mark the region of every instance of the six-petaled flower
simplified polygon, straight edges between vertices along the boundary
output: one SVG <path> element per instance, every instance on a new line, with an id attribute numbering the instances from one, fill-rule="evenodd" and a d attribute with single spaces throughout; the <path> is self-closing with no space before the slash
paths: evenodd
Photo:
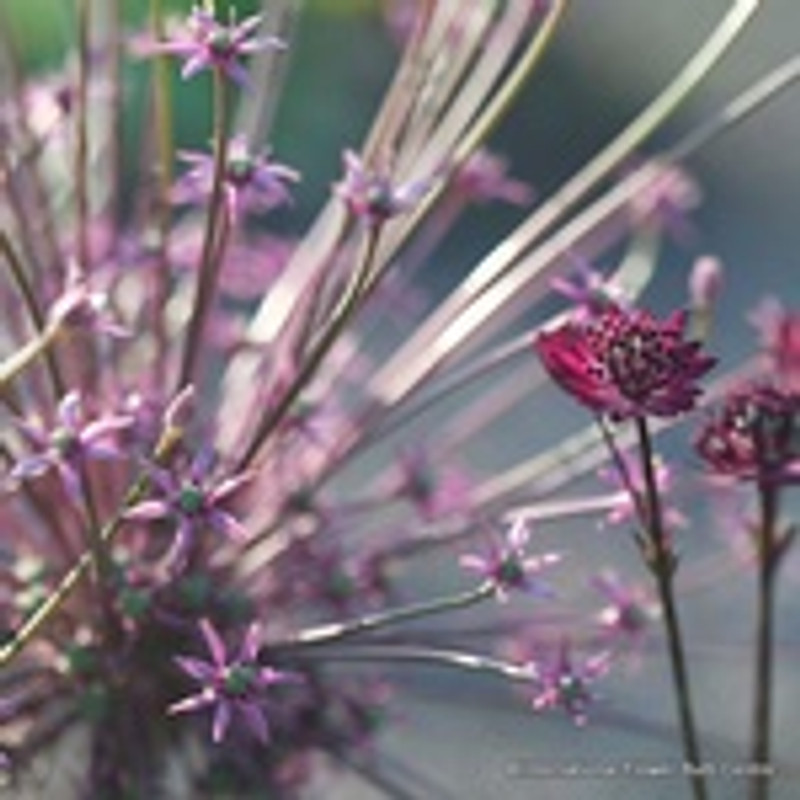
<path id="1" fill-rule="evenodd" d="M 343 154 L 344 178 L 334 186 L 334 193 L 343 200 L 353 214 L 373 226 L 379 225 L 398 215 L 413 210 L 433 186 L 433 180 L 420 180 L 403 183 L 395 183 L 389 175 L 370 169 L 355 152 L 348 150 Z"/>
<path id="2" fill-rule="evenodd" d="M 286 46 L 280 39 L 271 36 L 259 37 L 257 32 L 261 24 L 261 15 L 250 16 L 237 24 L 221 24 L 209 11 L 195 6 L 186 23 L 186 27 L 173 37 L 161 42 L 151 44 L 145 49 L 154 53 L 168 53 L 184 60 L 181 75 L 185 80 L 205 70 L 215 70 L 239 85 L 246 86 L 248 82 L 248 74 L 242 62 L 248 55 L 266 49 L 282 49 Z"/>
<path id="3" fill-rule="evenodd" d="M 230 219 L 235 222 L 242 213 L 263 213 L 290 202 L 291 197 L 286 184 L 298 182 L 300 174 L 288 166 L 271 160 L 268 152 L 260 154 L 252 153 L 244 137 L 236 136 L 228 143 L 222 182 L 225 204 Z M 189 151 L 181 151 L 178 156 L 191 167 L 177 182 L 171 195 L 174 203 L 200 205 L 207 202 L 212 193 L 214 178 L 214 159 L 211 154 Z"/>
<path id="4" fill-rule="evenodd" d="M 208 448 L 201 448 L 185 469 L 177 468 L 168 470 L 155 466 L 150 469 L 151 481 L 157 494 L 131 507 L 125 514 L 126 519 L 136 521 L 168 520 L 175 524 L 175 535 L 167 560 L 176 569 L 181 568 L 192 548 L 196 536 L 207 528 L 240 542 L 248 538 L 247 530 L 226 507 L 233 497 L 253 477 L 248 473 L 243 473 L 215 482 L 212 472 L 213 462 L 213 451 Z"/>
<path id="5" fill-rule="evenodd" d="M 551 660 L 537 661 L 533 666 L 537 691 L 532 702 L 534 710 L 539 711 L 552 708 L 562 708 L 579 727 L 585 725 L 588 719 L 587 712 L 594 699 L 591 685 L 610 669 L 611 657 L 609 653 L 604 651 L 588 657 L 578 664 L 573 656 L 571 644 L 566 639 L 561 642 L 555 657 Z"/>
<path id="6" fill-rule="evenodd" d="M 133 418 L 125 415 L 108 415 L 92 420 L 86 418 L 80 393 L 72 390 L 59 402 L 56 413 L 57 420 L 55 426 L 47 428 L 39 419 L 18 420 L 18 427 L 22 435 L 33 447 L 35 451 L 19 460 L 10 472 L 11 480 L 21 480 L 39 476 L 52 468 L 57 471 L 68 497 L 74 502 L 79 502 L 83 497 L 84 471 L 89 461 L 119 458 L 123 455 L 115 440 L 116 435 L 133 424 Z"/>
<path id="7" fill-rule="evenodd" d="M 198 624 L 212 660 L 207 661 L 187 656 L 179 656 L 175 659 L 180 669 L 202 686 L 199 692 L 172 704 L 168 709 L 171 714 L 191 712 L 208 708 L 213 708 L 212 741 L 218 744 L 225 738 L 235 714 L 239 714 L 252 734 L 262 745 L 269 742 L 269 728 L 265 707 L 267 701 L 266 694 L 276 684 L 297 683 L 300 679 L 298 675 L 259 664 L 260 634 L 258 626 L 254 623 L 248 628 L 238 655 L 230 657 L 220 634 L 209 620 L 203 618 Z"/>
<path id="8" fill-rule="evenodd" d="M 546 370 L 559 385 L 579 402 L 597 413 L 606 414 L 616 420 L 649 416 L 670 417 L 692 410 L 701 391 L 697 381 L 713 367 L 717 360 L 701 352 L 701 344 L 684 339 L 686 315 L 678 311 L 661 322 L 646 311 L 611 306 L 586 319 L 571 320 L 554 330 L 542 332 L 536 339 L 535 348 Z"/>
<path id="9" fill-rule="evenodd" d="M 551 595 L 551 589 L 537 578 L 543 569 L 560 561 L 561 556 L 552 552 L 534 556 L 526 554 L 526 548 L 530 532 L 526 522 L 518 518 L 511 526 L 502 545 L 492 541 L 486 554 L 465 554 L 458 559 L 462 567 L 474 573 L 492 585 L 499 600 L 505 601 L 509 591 L 517 591 L 544 596 Z"/>

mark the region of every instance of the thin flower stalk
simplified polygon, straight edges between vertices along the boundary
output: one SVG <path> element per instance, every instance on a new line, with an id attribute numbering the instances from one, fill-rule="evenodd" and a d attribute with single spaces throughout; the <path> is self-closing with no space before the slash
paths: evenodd
<path id="1" fill-rule="evenodd" d="M 177 385 L 181 387 L 191 383 L 207 315 L 215 296 L 218 277 L 228 233 L 227 215 L 223 213 L 225 169 L 227 160 L 228 96 L 228 84 L 225 77 L 219 70 L 215 70 L 213 77 L 213 147 L 214 159 L 212 187 L 207 209 L 205 226 L 198 269 L 198 274 L 194 301 L 184 342 L 184 350 Z"/>
<path id="2" fill-rule="evenodd" d="M 480 301 L 486 291 L 497 284 L 500 293 L 497 298 L 498 302 L 519 293 L 520 260 L 600 181 L 620 165 L 623 160 L 655 131 L 696 88 L 742 32 L 758 7 L 758 0 L 744 0 L 734 4 L 728 14 L 672 83 L 603 151 L 570 180 L 513 233 L 502 249 L 488 255 L 473 271 L 471 276 L 460 288 L 444 301 L 397 355 L 396 362 L 387 364 L 384 371 L 378 375 L 379 392 L 390 402 L 406 393 L 413 384 L 432 372 L 441 355 L 431 364 L 432 342 L 449 335 L 454 341 L 453 347 L 496 310 L 496 304 L 488 305 L 484 315 L 472 314 L 474 321 L 466 331 L 462 323 L 456 324 L 460 312 Z M 401 387 L 393 388 L 400 374 L 398 367 L 400 361 L 412 364 L 403 371 Z M 574 242 L 575 231 L 569 231 L 570 236 Z M 533 252 L 539 257 L 542 247 Z"/>
<path id="3" fill-rule="evenodd" d="M 642 522 L 647 538 L 646 548 L 643 552 L 647 565 L 655 577 L 658 597 L 663 615 L 685 757 L 690 769 L 688 776 L 696 800 L 704 800 L 708 795 L 691 694 L 685 650 L 673 588 L 677 561 L 664 526 L 660 495 L 654 469 L 654 453 L 646 418 L 640 417 L 635 420 L 639 443 L 645 490 L 644 500 L 647 514 Z"/>
<path id="4" fill-rule="evenodd" d="M 770 790 L 772 709 L 773 705 L 774 652 L 775 598 L 777 573 L 780 555 L 777 545 L 777 530 L 779 507 L 779 487 L 769 484 L 761 484 L 758 490 L 760 505 L 760 518 L 756 532 L 757 568 L 757 594 L 754 695 L 750 760 L 755 771 L 750 784 L 750 800 L 767 800 Z"/>
<path id="5" fill-rule="evenodd" d="M 382 612 L 352 620 L 306 629 L 294 639 L 272 645 L 277 649 L 330 645 L 336 644 L 352 637 L 381 630 L 403 623 L 413 622 L 437 615 L 467 608 L 483 602 L 494 595 L 496 588 L 492 581 L 485 581 L 475 588 L 461 593 Z"/>

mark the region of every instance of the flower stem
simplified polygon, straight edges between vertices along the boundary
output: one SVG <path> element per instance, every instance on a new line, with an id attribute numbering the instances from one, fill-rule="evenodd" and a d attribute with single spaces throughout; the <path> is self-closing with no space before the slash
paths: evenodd
<path id="1" fill-rule="evenodd" d="M 170 193 L 173 177 L 173 122 L 168 57 L 164 53 L 155 58 L 152 74 L 152 101 L 156 156 L 156 187 L 153 210 L 156 235 L 156 267 L 153 271 L 151 308 L 153 335 L 157 345 L 154 367 L 154 381 L 163 386 L 166 355 L 169 350 L 165 313 L 169 292 L 168 254 L 171 229 Z M 163 0 L 150 0 L 150 24 L 154 35 L 160 42 L 165 36 L 165 29 Z"/>
<path id="2" fill-rule="evenodd" d="M 407 606 L 363 616 L 355 619 L 318 626 L 304 630 L 293 639 L 273 646 L 270 650 L 333 644 L 348 638 L 387 627 L 473 606 L 494 595 L 496 590 L 493 582 L 487 581 L 476 588 L 465 592 Z"/>
<path id="3" fill-rule="evenodd" d="M 84 576 L 95 563 L 95 551 L 90 548 L 83 551 L 75 563 L 60 580 L 50 593 L 23 622 L 11 638 L 0 647 L 0 667 L 3 667 L 15 657 L 39 631 L 68 598 Z M 144 471 L 134 482 L 126 494 L 116 514 L 100 528 L 98 539 L 106 549 L 121 527 L 124 520 L 124 511 L 139 502 L 145 497 L 150 485 L 150 474 Z M 182 430 L 169 424 L 164 430 L 155 448 L 153 455 L 154 462 L 159 465 L 166 463 L 171 457 L 183 434 Z"/>
<path id="4" fill-rule="evenodd" d="M 641 521 L 649 539 L 650 552 L 645 552 L 646 561 L 656 580 L 658 594 L 663 613 L 677 704 L 688 774 L 695 800 L 705 800 L 707 794 L 691 699 L 689 678 L 677 609 L 673 589 L 673 578 L 676 567 L 676 561 L 663 524 L 663 516 L 654 467 L 654 453 L 646 419 L 640 416 L 636 421 L 643 471 L 646 502 L 646 518 Z"/>
<path id="5" fill-rule="evenodd" d="M 40 306 L 36 291 L 27 277 L 25 269 L 8 236 L 4 231 L 0 231 L 0 251 L 8 266 L 15 284 L 22 297 L 25 307 L 38 334 L 34 344 L 25 345 L 6 360 L 0 368 L 0 385 L 2 389 L 30 364 L 40 353 L 44 355 L 46 366 L 55 395 L 59 397 L 66 393 L 65 384 L 57 361 L 51 347 L 56 338 L 57 328 L 48 324 L 45 314 Z"/>
<path id="6" fill-rule="evenodd" d="M 237 472 L 249 467 L 264 443 L 280 424 L 291 409 L 302 392 L 315 375 L 317 370 L 348 324 L 359 309 L 365 292 L 369 288 L 372 275 L 372 268 L 380 236 L 380 225 L 369 229 L 363 258 L 350 284 L 337 307 L 333 310 L 326 326 L 321 332 L 290 386 L 277 404 L 262 420 L 237 466 Z"/>
<path id="7" fill-rule="evenodd" d="M 754 771 L 750 787 L 750 800 L 767 800 L 769 793 L 770 740 L 772 693 L 774 621 L 774 600 L 778 560 L 775 544 L 776 525 L 778 514 L 778 487 L 765 481 L 759 488 L 759 494 L 761 518 L 757 544 L 758 558 L 757 620 L 756 639 L 754 703 L 752 725 L 751 765 Z"/>
<path id="8" fill-rule="evenodd" d="M 206 318 L 216 292 L 216 286 L 223 259 L 225 238 L 228 227 L 226 219 L 228 212 L 224 205 L 224 185 L 227 157 L 227 139 L 228 95 L 225 75 L 218 69 L 214 71 L 214 87 L 213 91 L 214 105 L 214 173 L 198 270 L 198 276 L 194 302 L 184 345 L 184 350 L 177 387 L 183 387 L 193 382 L 192 378 L 202 339 Z"/>
<path id="9" fill-rule="evenodd" d="M 88 176 L 89 146 L 88 111 L 89 77 L 91 53 L 92 0 L 78 0 L 78 71 L 75 162 L 76 222 L 77 259 L 82 269 L 89 270 L 90 251 L 88 222 L 90 214 Z"/>

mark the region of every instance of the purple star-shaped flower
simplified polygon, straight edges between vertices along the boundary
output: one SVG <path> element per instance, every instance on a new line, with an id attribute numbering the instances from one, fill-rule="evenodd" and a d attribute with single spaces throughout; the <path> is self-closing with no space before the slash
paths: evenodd
<path id="1" fill-rule="evenodd" d="M 192 11 L 183 30 L 173 38 L 149 45 L 146 49 L 152 53 L 166 53 L 185 59 L 180 75 L 186 80 L 207 69 L 217 70 L 235 83 L 244 86 L 248 84 L 248 75 L 242 61 L 248 55 L 266 49 L 285 49 L 285 43 L 274 36 L 260 37 L 256 35 L 262 19 L 260 15 L 251 16 L 237 24 L 220 24 L 212 13 L 196 6 Z"/>
<path id="2" fill-rule="evenodd" d="M 265 692 L 277 684 L 299 682 L 300 676 L 259 665 L 259 627 L 254 623 L 248 628 L 238 655 L 231 659 L 221 636 L 209 620 L 202 619 L 199 626 L 211 658 L 210 662 L 186 655 L 174 658 L 181 670 L 201 685 L 200 692 L 172 704 L 167 711 L 171 714 L 180 714 L 213 707 L 212 741 L 218 744 L 225 738 L 235 713 L 240 715 L 255 738 L 264 745 L 269 742 L 269 727 L 265 711 Z"/>
<path id="3" fill-rule="evenodd" d="M 129 520 L 148 521 L 166 519 L 174 520 L 176 525 L 175 537 L 167 561 L 181 566 L 190 550 L 195 537 L 201 529 L 209 528 L 222 535 L 240 541 L 248 538 L 248 530 L 223 506 L 253 477 L 249 472 L 227 478 L 215 483 L 212 479 L 213 452 L 207 448 L 202 448 L 185 469 L 165 470 L 154 466 L 151 470 L 151 477 L 156 490 L 160 496 L 143 501 L 131 507 L 124 516 Z"/>
<path id="4" fill-rule="evenodd" d="M 499 545 L 493 542 L 486 555 L 470 554 L 462 555 L 459 560 L 461 566 L 475 573 L 485 580 L 492 583 L 499 599 L 504 602 L 509 591 L 520 591 L 545 596 L 551 593 L 548 587 L 538 580 L 537 576 L 544 568 L 560 561 L 560 555 L 553 553 L 531 556 L 527 555 L 525 551 L 529 536 L 529 529 L 524 520 L 518 519 L 512 525 L 503 543 Z"/>
<path id="5" fill-rule="evenodd" d="M 93 420 L 86 420 L 81 395 L 76 391 L 71 391 L 61 400 L 56 409 L 57 423 L 50 429 L 37 420 L 22 420 L 18 422 L 20 433 L 37 451 L 17 461 L 10 474 L 11 480 L 22 480 L 39 476 L 52 468 L 56 469 L 67 494 L 74 503 L 82 499 L 82 481 L 81 472 L 88 460 L 121 458 L 123 454 L 114 440 L 114 435 L 134 424 L 134 417 L 123 415 L 109 415 Z"/>
<path id="6" fill-rule="evenodd" d="M 396 184 L 386 175 L 370 169 L 354 151 L 346 150 L 343 155 L 344 178 L 334 186 L 334 193 L 342 199 L 353 214 L 373 226 L 382 224 L 393 217 L 412 210 L 432 187 L 433 180 L 422 180 Z"/>
<path id="7" fill-rule="evenodd" d="M 594 698 L 589 686 L 610 669 L 611 657 L 607 651 L 587 658 L 579 665 L 572 657 L 571 646 L 569 640 L 563 640 L 560 645 L 556 658 L 550 663 L 537 663 L 533 665 L 538 691 L 531 702 L 535 711 L 540 711 L 550 708 L 563 708 L 572 719 L 577 726 L 584 726 L 587 721 L 587 711 Z"/>
<path id="8" fill-rule="evenodd" d="M 271 160 L 268 153 L 252 154 L 243 136 L 236 136 L 228 143 L 223 181 L 225 203 L 230 219 L 234 222 L 241 213 L 262 213 L 291 202 L 291 198 L 286 183 L 296 183 L 300 178 L 299 173 L 287 166 Z M 212 192 L 214 180 L 214 157 L 210 154 L 183 150 L 178 156 L 191 167 L 189 171 L 178 180 L 172 191 L 172 199 L 174 203 L 199 205 L 207 202 Z"/>

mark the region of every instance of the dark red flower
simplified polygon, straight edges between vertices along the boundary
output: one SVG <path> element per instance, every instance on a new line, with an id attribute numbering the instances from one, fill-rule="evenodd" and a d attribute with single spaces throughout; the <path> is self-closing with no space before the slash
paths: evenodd
<path id="1" fill-rule="evenodd" d="M 797 482 L 800 476 L 800 395 L 766 384 L 753 384 L 732 391 L 702 429 L 695 443 L 698 454 L 714 471 L 743 480 L 764 480 L 780 482 Z"/>
<path id="2" fill-rule="evenodd" d="M 716 359 L 701 352 L 701 343 L 684 339 L 686 314 L 678 311 L 663 321 L 655 319 L 649 312 L 612 305 L 587 318 L 577 318 L 552 331 L 541 333 L 535 343 L 535 349 L 552 378 L 579 402 L 597 412 L 606 413 L 616 420 L 648 416 L 668 417 L 692 409 L 701 390 L 696 381 L 714 366 Z"/>

